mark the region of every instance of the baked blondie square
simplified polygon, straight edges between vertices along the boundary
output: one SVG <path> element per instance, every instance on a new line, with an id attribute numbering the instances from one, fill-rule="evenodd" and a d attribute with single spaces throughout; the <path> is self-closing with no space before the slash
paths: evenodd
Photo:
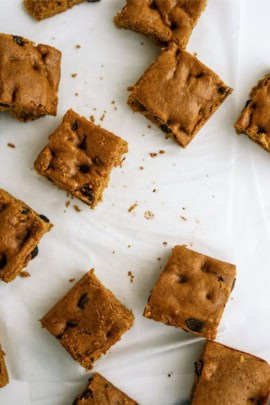
<path id="1" fill-rule="evenodd" d="M 120 405 L 138 405 L 138 403 L 133 400 L 117 388 L 102 376 L 96 372 L 89 381 L 88 385 L 84 392 L 75 399 L 72 405 Z"/>
<path id="2" fill-rule="evenodd" d="M 144 311 L 144 316 L 166 324 L 184 329 L 185 331 L 192 332 L 210 339 L 214 339 L 217 333 L 217 329 L 225 306 L 235 282 L 236 268 L 234 265 L 217 260 L 189 249 L 184 246 L 175 246 L 170 257 L 155 286 L 149 298 Z"/>
<path id="3" fill-rule="evenodd" d="M 45 233 L 49 231 L 53 225 L 49 221 L 47 217 L 43 215 L 39 215 L 23 202 L 15 198 L 5 191 L 0 188 L 0 280 L 7 282 L 12 281 L 21 271 L 27 264 L 27 263 L 38 255 L 38 244 Z"/>
<path id="4" fill-rule="evenodd" d="M 192 405 L 200 405 L 204 404 L 211 405 L 267 405 L 270 397 L 270 365 L 262 359 L 255 356 L 223 345 L 212 341 L 207 341 L 201 358 L 195 364 L 195 378 L 192 393 Z"/>
<path id="5" fill-rule="evenodd" d="M 172 44 L 162 52 L 160 56 L 145 72 L 135 85 L 129 88 L 131 93 L 128 100 L 129 105 L 133 111 L 141 113 L 157 125 L 169 136 L 174 137 L 181 147 L 186 147 L 205 123 L 213 114 L 226 98 L 233 91 L 216 74 L 202 63 L 194 56 L 185 51 L 181 50 L 176 44 Z"/>
<path id="6" fill-rule="evenodd" d="M 13 116 L 20 121 L 26 121 L 33 120 L 45 115 L 51 115 L 55 116 L 57 112 L 58 99 L 57 95 L 60 77 L 61 52 L 50 46 L 41 44 L 37 46 L 29 40 L 15 35 L 0 34 L 0 86 L 1 90 L 0 97 L 0 111 L 7 111 Z"/>
<path id="7" fill-rule="evenodd" d="M 270 74 L 267 74 L 264 79 L 260 80 L 256 86 L 252 89 L 250 94 L 250 98 L 247 102 L 238 120 L 235 124 L 235 128 L 238 134 L 244 133 L 253 141 L 255 142 L 267 151 L 270 152 L 270 82 Z"/>
<path id="8" fill-rule="evenodd" d="M 133 323 L 134 319 L 132 312 L 126 309 L 110 291 L 104 287 L 91 270 L 43 317 L 41 321 L 42 327 L 46 328 L 51 334 L 55 336 L 72 357 L 87 369 L 91 369 L 94 362 L 107 352 L 116 342 L 120 340 L 121 336 L 130 329 Z"/>
<path id="9" fill-rule="evenodd" d="M 128 151 L 128 146 L 127 142 L 110 132 L 95 125 L 70 109 L 64 117 L 62 123 L 49 138 L 49 142 L 39 155 L 34 165 L 37 173 L 46 177 L 51 180 L 61 188 L 69 192 L 82 201 L 94 208 L 102 199 L 102 194 L 109 181 L 111 171 L 114 166 L 121 166 L 122 162 L 122 155 Z"/>
<path id="10" fill-rule="evenodd" d="M 27 11 L 33 18 L 37 20 L 41 20 L 55 15 L 63 12 L 71 8 L 75 5 L 82 4 L 85 0 L 24 0 L 24 5 Z"/>
<path id="11" fill-rule="evenodd" d="M 180 48 L 185 48 L 193 29 L 206 6 L 207 0 L 127 0 L 125 7 L 116 15 L 114 20 L 116 25 L 120 28 L 126 28 L 144 34 L 153 38 L 158 42 L 162 44 L 167 44 L 172 41 L 177 43 Z"/>

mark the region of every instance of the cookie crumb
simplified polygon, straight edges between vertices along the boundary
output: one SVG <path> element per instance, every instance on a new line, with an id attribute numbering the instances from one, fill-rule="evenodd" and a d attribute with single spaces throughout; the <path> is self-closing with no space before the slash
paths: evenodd
<path id="1" fill-rule="evenodd" d="M 81 212 L 81 210 L 78 205 L 73 205 L 74 208 L 76 212 Z"/>
<path id="2" fill-rule="evenodd" d="M 80 49 L 81 47 L 82 46 L 78 44 L 74 47 L 77 49 Z"/>
<path id="3" fill-rule="evenodd" d="M 153 189 L 152 192 L 155 193 L 157 192 L 157 189 Z"/>
<path id="4" fill-rule="evenodd" d="M 104 121 L 106 115 L 106 111 L 105 110 L 100 118 L 100 121 Z"/>
<path id="5" fill-rule="evenodd" d="M 75 278 L 70 278 L 69 281 L 71 283 L 75 281 Z"/>
<path id="6" fill-rule="evenodd" d="M 184 221 L 187 221 L 186 217 L 182 216 L 180 216 L 180 219 Z"/>
<path id="7" fill-rule="evenodd" d="M 161 261 L 162 259 L 163 258 L 159 257 L 158 256 L 157 261 Z"/>
<path id="8" fill-rule="evenodd" d="M 129 243 L 128 248 L 131 248 L 131 244 L 130 245 Z"/>
<path id="9" fill-rule="evenodd" d="M 169 379 L 172 375 L 172 372 L 171 372 L 169 373 L 168 374 Z"/>
<path id="10" fill-rule="evenodd" d="M 27 271 L 21 271 L 19 274 L 19 276 L 23 278 L 30 277 L 31 277 L 30 273 Z"/>
<path id="11" fill-rule="evenodd" d="M 115 100 L 112 100 L 111 103 L 113 106 L 115 104 Z"/>
<path id="12" fill-rule="evenodd" d="M 138 205 L 139 204 L 135 203 L 133 204 L 128 208 L 128 212 L 132 212 Z"/>
<path id="13" fill-rule="evenodd" d="M 130 279 L 130 282 L 133 283 L 135 277 L 131 271 L 127 271 L 129 272 L 127 273 Z"/>
<path id="14" fill-rule="evenodd" d="M 79 96 L 79 93 L 75 93 L 75 96 Z"/>
<path id="15" fill-rule="evenodd" d="M 113 251 L 112 250 L 112 254 L 115 254 L 117 252 Z"/>
<path id="16" fill-rule="evenodd" d="M 70 205 L 71 201 L 69 199 L 67 202 L 66 200 L 65 206 L 68 208 Z"/>
<path id="17" fill-rule="evenodd" d="M 150 129 L 153 127 L 150 125 L 146 126 Z"/>
<path id="18" fill-rule="evenodd" d="M 168 244 L 169 243 L 165 241 L 161 244 L 163 244 L 163 246 L 167 246 Z"/>
<path id="19" fill-rule="evenodd" d="M 71 76 L 72 78 L 76 78 L 78 74 L 76 73 L 72 73 Z"/>
<path id="20" fill-rule="evenodd" d="M 94 124 L 95 122 L 95 118 L 92 114 L 90 117 L 90 119 Z"/>
<path id="21" fill-rule="evenodd" d="M 15 148 L 16 147 L 15 144 L 11 143 L 7 143 L 7 146 L 11 148 Z"/>
<path id="22" fill-rule="evenodd" d="M 142 166 L 139 167 L 140 170 L 144 170 L 144 167 Z"/>
<path id="23" fill-rule="evenodd" d="M 145 219 L 149 220 L 154 218 L 154 214 L 150 211 L 145 211 L 144 215 Z"/>
<path id="24" fill-rule="evenodd" d="M 153 153 L 149 153 L 149 154 L 151 158 L 155 158 L 157 155 L 157 153 L 151 152 Z"/>
<path id="25" fill-rule="evenodd" d="M 163 150 L 159 150 L 159 154 L 164 154 L 167 153 Z"/>

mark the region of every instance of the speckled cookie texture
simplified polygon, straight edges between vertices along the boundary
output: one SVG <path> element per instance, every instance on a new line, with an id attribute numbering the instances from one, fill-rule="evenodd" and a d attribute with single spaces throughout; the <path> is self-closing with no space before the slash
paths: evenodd
<path id="1" fill-rule="evenodd" d="M 39 215 L 23 202 L 15 198 L 5 191 L 0 188 L 0 280 L 7 282 L 12 281 L 21 271 L 27 264 L 31 260 L 37 256 L 38 252 L 38 244 L 44 234 L 50 230 L 52 226 L 47 217 L 43 215 Z"/>
<path id="2" fill-rule="evenodd" d="M 26 9 L 31 16 L 37 20 L 41 20 L 55 15 L 63 12 L 71 8 L 75 5 L 77 5 L 84 2 L 86 0 L 24 0 L 24 5 Z"/>
<path id="3" fill-rule="evenodd" d="M 204 351 L 199 361 L 195 363 L 195 378 L 192 393 L 192 405 L 200 405 L 204 404 L 211 405 L 267 405 L 270 397 L 270 365 L 262 359 L 254 356 L 250 354 L 233 349 L 212 341 L 207 341 L 205 345 Z"/>
<path id="4" fill-rule="evenodd" d="M 5 363 L 4 355 L 5 355 L 0 345 L 0 388 L 2 388 L 8 384 L 9 380 L 7 369 Z"/>
<path id="5" fill-rule="evenodd" d="M 250 94 L 250 99 L 246 103 L 245 107 L 242 112 L 239 118 L 235 124 L 235 128 L 238 134 L 244 133 L 253 141 L 255 142 L 267 151 L 270 152 L 270 80 L 270 74 L 267 74 L 263 79 L 259 81 L 257 85 L 253 88 Z"/>
<path id="6" fill-rule="evenodd" d="M 94 362 L 107 352 L 116 342 L 120 340 L 121 336 L 130 329 L 133 323 L 134 319 L 132 312 L 126 309 L 110 291 L 104 287 L 94 274 L 94 270 L 90 270 L 41 320 L 42 327 L 45 327 L 51 334 L 55 336 L 72 357 L 87 369 L 91 369 Z"/>
<path id="7" fill-rule="evenodd" d="M 174 137 L 181 147 L 186 147 L 205 123 L 213 114 L 226 98 L 233 91 L 214 72 L 207 67 L 194 56 L 185 51 L 181 50 L 175 44 L 171 44 L 168 48 L 164 49 L 160 56 L 145 72 L 135 85 L 129 88 L 131 93 L 129 97 L 128 102 L 133 111 L 141 113 L 157 125 L 169 136 Z"/>
<path id="8" fill-rule="evenodd" d="M 138 405 L 138 403 L 133 400 L 98 373 L 95 373 L 89 381 L 87 387 L 84 392 L 75 399 L 72 405 Z"/>
<path id="9" fill-rule="evenodd" d="M 128 151 L 128 145 L 126 141 L 106 130 L 93 124 L 70 109 L 64 117 L 63 121 L 59 128 L 49 137 L 49 143 L 42 151 L 35 162 L 34 166 L 37 172 L 51 180 L 57 185 L 69 192 L 82 201 L 94 208 L 102 199 L 103 190 L 107 187 L 109 181 L 111 170 L 116 166 L 121 166 L 123 158 L 122 155 Z"/>
<path id="10" fill-rule="evenodd" d="M 126 28 L 150 36 L 160 43 L 166 44 L 172 41 L 178 44 L 181 48 L 185 48 L 194 27 L 201 14 L 204 10 L 207 2 L 206 0 L 128 0 L 121 12 L 116 15 L 114 20 L 116 25 L 120 28 Z"/>
<path id="11" fill-rule="evenodd" d="M 19 36 L 13 35 L 0 34 L 0 86 L 1 90 L 0 97 L 0 111 L 7 111 L 18 120 L 23 121 L 33 120 L 45 115 L 51 115 L 55 116 L 57 112 L 58 99 L 57 95 L 60 77 L 61 52 L 50 46 L 41 44 L 36 46 L 33 42 Z"/>
<path id="12" fill-rule="evenodd" d="M 150 296 L 144 311 L 144 316 L 169 325 L 182 328 L 187 331 L 212 339 L 216 337 L 218 326 L 225 306 L 235 282 L 236 268 L 234 265 L 217 260 L 189 249 L 184 246 L 175 246 L 167 264 L 161 274 Z"/>

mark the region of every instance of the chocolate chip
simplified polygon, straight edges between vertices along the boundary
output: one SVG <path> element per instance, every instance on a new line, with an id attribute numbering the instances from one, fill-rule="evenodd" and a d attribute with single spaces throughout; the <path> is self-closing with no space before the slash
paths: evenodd
<path id="1" fill-rule="evenodd" d="M 174 30 L 178 28 L 178 25 L 174 22 L 172 22 L 170 26 L 171 30 Z"/>
<path id="2" fill-rule="evenodd" d="M 166 133 L 171 133 L 172 131 L 166 124 L 162 124 L 160 127 L 161 130 Z"/>
<path id="3" fill-rule="evenodd" d="M 263 127 L 258 127 L 258 129 L 257 133 L 260 134 L 265 134 L 266 132 L 265 128 Z"/>
<path id="4" fill-rule="evenodd" d="M 85 184 L 80 190 L 83 195 L 87 197 L 93 202 L 95 199 L 95 197 L 93 193 L 93 189 L 87 184 Z"/>
<path id="5" fill-rule="evenodd" d="M 79 170 L 81 173 L 85 173 L 84 174 L 89 172 L 89 166 L 87 165 L 81 165 L 79 166 Z"/>
<path id="6" fill-rule="evenodd" d="M 223 282 L 224 282 L 224 278 L 222 276 L 218 276 L 218 281 Z"/>
<path id="7" fill-rule="evenodd" d="M 190 330 L 194 332 L 200 332 L 204 326 L 204 322 L 196 319 L 195 318 L 191 318 L 187 320 L 186 319 L 185 323 L 189 329 Z"/>
<path id="8" fill-rule="evenodd" d="M 88 295 L 87 293 L 83 293 L 78 301 L 77 305 L 78 305 L 79 308 L 83 310 L 84 309 L 86 304 L 88 300 Z"/>
<path id="9" fill-rule="evenodd" d="M 82 141 L 78 146 L 80 149 L 85 150 L 86 148 L 86 137 L 85 135 Z"/>
<path id="10" fill-rule="evenodd" d="M 92 3 L 102 1 L 100 0 L 86 0 L 87 2 Z"/>
<path id="11" fill-rule="evenodd" d="M 30 209 L 28 208 L 24 208 L 21 212 L 21 214 L 26 215 L 30 212 Z"/>
<path id="12" fill-rule="evenodd" d="M 44 222 L 49 223 L 50 223 L 50 221 L 45 215 L 41 214 L 39 216 Z"/>
<path id="13" fill-rule="evenodd" d="M 72 126 L 71 128 L 74 132 L 75 131 L 78 129 L 78 123 L 79 122 L 75 121 Z"/>
<path id="14" fill-rule="evenodd" d="M 66 323 L 66 327 L 69 328 L 74 328 L 78 326 L 79 325 L 75 322 L 69 321 Z"/>
<path id="15" fill-rule="evenodd" d="M 6 253 L 0 253 L 0 269 L 2 269 L 6 266 L 7 262 L 7 258 L 5 254 Z"/>
<path id="16" fill-rule="evenodd" d="M 204 361 L 202 360 L 200 360 L 196 362 L 195 365 L 195 372 L 198 377 L 200 377 L 201 376 L 204 365 Z"/>
<path id="17" fill-rule="evenodd" d="M 222 86 L 218 88 L 218 93 L 223 94 L 221 95 L 225 95 L 227 92 L 227 88 Z"/>
<path id="18" fill-rule="evenodd" d="M 245 108 L 250 104 L 252 100 L 250 99 L 246 101 Z"/>
<path id="19" fill-rule="evenodd" d="M 16 43 L 16 44 L 20 46 L 24 46 L 24 42 L 22 37 L 21 36 L 17 36 L 13 35 L 13 39 Z"/>
<path id="20" fill-rule="evenodd" d="M 235 286 L 236 280 L 236 278 L 234 278 L 231 289 L 231 293 L 232 292 Z"/>
<path id="21" fill-rule="evenodd" d="M 179 280 L 178 280 L 180 284 L 183 284 L 187 282 L 188 280 L 187 276 L 183 275 L 180 275 Z"/>
<path id="22" fill-rule="evenodd" d="M 4 107 L 7 108 L 11 105 L 8 104 L 0 103 L 0 107 Z"/>
<path id="23" fill-rule="evenodd" d="M 0 213 L 6 208 L 6 204 L 4 204 L 0 203 Z"/>
<path id="24" fill-rule="evenodd" d="M 31 259 L 33 259 L 38 255 L 39 251 L 38 246 L 36 246 L 31 253 Z"/>
<path id="25" fill-rule="evenodd" d="M 31 234 L 31 231 L 28 229 L 26 229 L 25 233 L 22 240 L 22 243 L 25 243 L 29 238 Z"/>
<path id="26" fill-rule="evenodd" d="M 200 78 L 204 76 L 204 72 L 200 72 L 200 73 L 196 75 L 196 78 Z"/>
<path id="27" fill-rule="evenodd" d="M 82 395 L 80 399 L 87 399 L 91 397 L 93 397 L 93 391 L 89 388 L 87 388 Z"/>
<path id="28" fill-rule="evenodd" d="M 157 5 L 156 5 L 155 1 L 151 1 L 153 2 L 148 6 L 152 9 L 155 10 L 157 9 Z"/>

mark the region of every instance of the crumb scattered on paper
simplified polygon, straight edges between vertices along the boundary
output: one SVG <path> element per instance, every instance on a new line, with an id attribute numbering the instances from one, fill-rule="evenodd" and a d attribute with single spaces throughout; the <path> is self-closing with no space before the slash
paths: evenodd
<path id="1" fill-rule="evenodd" d="M 168 242 L 164 241 L 163 244 L 163 246 L 167 246 L 168 244 Z"/>
<path id="2" fill-rule="evenodd" d="M 30 273 L 27 271 L 21 271 L 19 274 L 19 276 L 23 278 L 30 277 L 31 277 Z"/>
<path id="3" fill-rule="evenodd" d="M 133 283 L 135 277 L 131 271 L 127 271 L 129 272 L 127 273 L 130 279 L 130 282 Z"/>
<path id="4" fill-rule="evenodd" d="M 153 158 L 157 156 L 158 154 L 154 152 L 150 153 L 149 154 L 152 159 Z"/>
<path id="5" fill-rule="evenodd" d="M 70 278 L 69 281 L 71 283 L 75 281 L 75 278 Z"/>
<path id="6" fill-rule="evenodd" d="M 135 203 L 133 204 L 128 208 L 128 212 L 132 212 L 138 205 L 139 204 Z"/>
<path id="7" fill-rule="evenodd" d="M 16 147 L 15 144 L 11 143 L 7 143 L 7 146 L 11 148 L 15 148 Z"/>
<path id="8" fill-rule="evenodd" d="M 80 49 L 81 47 L 82 46 L 78 44 L 74 47 L 77 49 Z"/>
<path id="9" fill-rule="evenodd" d="M 76 78 L 78 74 L 76 73 L 72 73 L 71 76 L 72 78 Z"/>
<path id="10" fill-rule="evenodd" d="M 186 217 L 182 216 L 180 216 L 180 219 L 184 221 L 187 221 Z"/>
<path id="11" fill-rule="evenodd" d="M 78 205 L 73 205 L 74 208 L 76 212 L 81 212 L 81 210 Z"/>
<path id="12" fill-rule="evenodd" d="M 154 218 L 154 214 L 150 211 L 145 211 L 144 215 L 145 219 L 150 220 Z"/>

